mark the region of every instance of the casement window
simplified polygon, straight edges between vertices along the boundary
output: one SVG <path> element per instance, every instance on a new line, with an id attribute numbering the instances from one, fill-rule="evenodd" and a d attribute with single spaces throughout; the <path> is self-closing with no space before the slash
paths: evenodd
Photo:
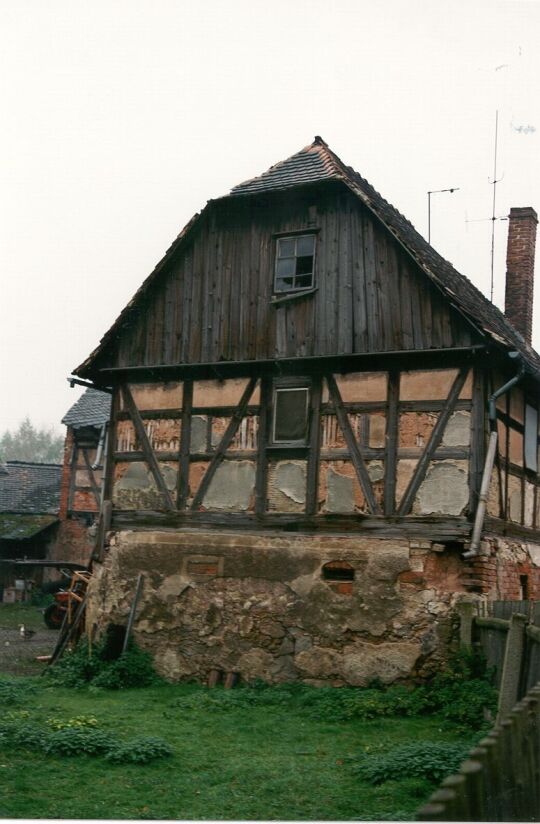
<path id="1" fill-rule="evenodd" d="M 536 407 L 526 402 L 525 407 L 525 420 L 524 443 L 524 465 L 527 470 L 538 473 L 538 411 Z"/>
<path id="2" fill-rule="evenodd" d="M 314 284 L 315 250 L 315 233 L 276 238 L 276 253 L 274 289 L 275 293 L 288 293 L 313 288 Z"/>
<path id="3" fill-rule="evenodd" d="M 310 390 L 308 386 L 298 386 L 274 387 L 273 402 L 272 443 L 277 444 L 303 446 L 307 444 L 309 423 L 309 412 Z"/>

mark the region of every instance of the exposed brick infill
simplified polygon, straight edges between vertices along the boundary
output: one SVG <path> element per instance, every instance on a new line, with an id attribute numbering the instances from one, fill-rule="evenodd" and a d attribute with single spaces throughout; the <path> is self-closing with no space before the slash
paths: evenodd
<path id="1" fill-rule="evenodd" d="M 507 265 L 505 300 L 505 315 L 512 324 L 521 334 L 527 342 L 531 343 L 532 329 L 534 278 L 534 270 L 536 231 L 538 220 L 536 212 L 532 207 L 510 209 L 507 251 Z"/>

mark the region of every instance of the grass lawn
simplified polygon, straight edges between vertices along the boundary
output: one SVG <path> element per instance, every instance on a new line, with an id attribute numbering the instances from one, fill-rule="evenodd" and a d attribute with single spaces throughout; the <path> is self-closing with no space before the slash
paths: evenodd
<path id="1" fill-rule="evenodd" d="M 27 603 L 6 604 L 0 603 L 0 629 L 18 629 L 22 623 L 28 629 L 39 631 L 45 628 L 43 617 L 43 611 L 44 607 L 40 607 Z"/>
<path id="2" fill-rule="evenodd" d="M 27 722 L 37 726 L 52 717 L 66 720 L 81 715 L 95 715 L 100 728 L 123 739 L 144 735 L 161 737 L 174 747 L 175 756 L 145 765 L 109 763 L 99 756 L 59 757 L 36 752 L 0 747 L 0 818 L 187 819 L 410 819 L 434 788 L 424 779 L 391 780 L 375 788 L 354 775 L 354 760 L 363 752 L 375 753 L 410 741 L 459 741 L 459 735 L 435 716 L 340 721 L 313 717 L 293 699 L 267 706 L 245 704 L 214 706 L 207 699 L 222 688 L 210 691 L 195 685 L 162 685 L 136 690 L 108 691 L 91 688 L 74 690 L 48 685 L 44 679 L 32 678 L 36 691 L 16 705 L 3 708 L 5 713 L 28 713 Z"/>

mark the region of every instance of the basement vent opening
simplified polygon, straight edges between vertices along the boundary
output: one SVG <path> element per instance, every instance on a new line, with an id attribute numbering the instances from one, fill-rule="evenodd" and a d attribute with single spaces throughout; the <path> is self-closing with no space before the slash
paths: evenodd
<path id="1" fill-rule="evenodd" d="M 346 562 L 337 561 L 335 562 L 329 562 L 323 566 L 323 579 L 329 581 L 353 581 L 355 576 L 355 571 L 353 567 Z"/>
<path id="2" fill-rule="evenodd" d="M 355 570 L 348 562 L 342 561 L 333 561 L 325 564 L 322 569 L 322 579 L 326 582 L 334 592 L 344 595 L 352 595 L 353 584 L 355 577 Z"/>

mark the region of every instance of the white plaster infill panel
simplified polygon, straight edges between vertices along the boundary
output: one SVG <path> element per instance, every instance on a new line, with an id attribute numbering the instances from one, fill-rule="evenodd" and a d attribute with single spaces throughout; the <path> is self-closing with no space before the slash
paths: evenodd
<path id="1" fill-rule="evenodd" d="M 527 543 L 527 549 L 530 556 L 532 562 L 535 566 L 540 567 L 540 545 L 529 543 Z"/>
<path id="2" fill-rule="evenodd" d="M 461 515 L 468 503 L 469 494 L 468 479 L 468 467 L 466 461 L 439 461 L 432 462 L 425 478 L 419 489 L 414 506 L 415 513 L 422 515 L 438 514 L 445 515 Z"/>
<path id="3" fill-rule="evenodd" d="M 457 411 L 452 414 L 449 419 L 444 432 L 442 440 L 442 445 L 448 447 L 470 446 L 470 432 L 471 422 L 470 413 L 465 411 Z"/>
<path id="4" fill-rule="evenodd" d="M 249 509 L 254 493 L 256 470 L 256 464 L 252 461 L 224 461 L 218 467 L 203 501 L 204 508 L 209 510 L 232 511 L 245 511 Z"/>

